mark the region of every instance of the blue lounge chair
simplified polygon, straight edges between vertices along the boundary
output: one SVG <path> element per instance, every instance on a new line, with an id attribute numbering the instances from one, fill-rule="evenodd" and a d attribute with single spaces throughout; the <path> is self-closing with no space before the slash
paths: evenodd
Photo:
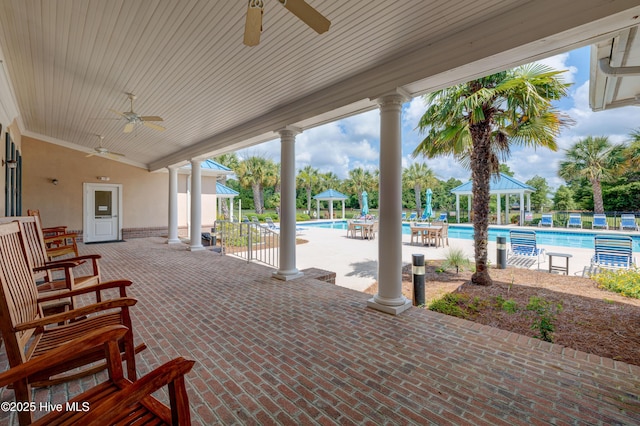
<path id="1" fill-rule="evenodd" d="M 593 219 L 592 225 L 592 229 L 596 229 L 597 228 L 602 229 L 606 229 L 608 230 L 609 228 L 605 214 L 594 214 Z"/>
<path id="2" fill-rule="evenodd" d="M 425 214 L 423 214 L 420 218 L 419 220 L 422 222 L 427 221 L 427 220 L 429 217 Z"/>
<path id="3" fill-rule="evenodd" d="M 441 213 L 437 220 L 437 221 L 442 222 L 447 222 L 447 214 L 448 213 L 445 212 Z"/>
<path id="4" fill-rule="evenodd" d="M 417 213 L 413 212 L 408 219 L 408 221 L 416 221 L 417 219 Z"/>
<path id="5" fill-rule="evenodd" d="M 540 265 L 540 258 L 544 253 L 544 249 L 537 247 L 536 235 L 536 231 L 512 230 L 510 233 L 510 249 L 508 256 L 507 263 L 513 266 L 525 267 L 528 268 L 537 262 Z"/>
<path id="6" fill-rule="evenodd" d="M 271 217 L 265 217 L 266 226 L 270 229 L 274 231 L 278 231 L 279 230 L 279 226 L 276 225 L 273 221 Z"/>
<path id="7" fill-rule="evenodd" d="M 636 222 L 634 214 L 622 214 L 621 217 L 620 228 L 621 232 L 623 230 L 631 230 L 636 231 L 640 230 Z"/>
<path id="8" fill-rule="evenodd" d="M 403 221 L 407 221 L 405 220 L 407 219 L 406 212 L 402 212 L 402 216 L 401 220 Z"/>
<path id="9" fill-rule="evenodd" d="M 591 266 L 604 269 L 630 269 L 634 266 L 635 262 L 632 256 L 632 238 L 629 236 L 615 235 L 597 235 L 594 239 L 595 253 L 591 261 Z"/>
<path id="10" fill-rule="evenodd" d="M 538 224 L 539 228 L 540 227 L 546 226 L 553 227 L 553 215 L 551 214 L 542 214 L 542 216 L 540 221 Z"/>
<path id="11" fill-rule="evenodd" d="M 567 224 L 567 228 L 573 227 L 577 227 L 582 228 L 582 224 L 581 215 L 579 214 L 569 214 L 569 219 Z"/>

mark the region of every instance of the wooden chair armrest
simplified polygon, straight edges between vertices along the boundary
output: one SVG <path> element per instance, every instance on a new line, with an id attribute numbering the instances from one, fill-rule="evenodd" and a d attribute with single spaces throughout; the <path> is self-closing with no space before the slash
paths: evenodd
<path id="1" fill-rule="evenodd" d="M 133 281 L 127 280 L 114 280 L 99 283 L 81 288 L 66 291 L 60 295 L 52 296 L 47 295 L 46 292 L 41 294 L 38 298 L 38 303 L 59 299 L 61 297 L 68 297 L 100 291 L 109 289 L 118 288 L 123 289 L 123 288 L 131 285 Z"/>
<path id="2" fill-rule="evenodd" d="M 81 261 L 71 261 L 66 259 L 58 262 L 47 262 L 45 265 L 33 268 L 33 271 L 36 272 L 52 269 L 62 269 L 60 268 L 68 269 L 73 268 L 80 265 L 85 262 Z"/>
<path id="3" fill-rule="evenodd" d="M 101 259 L 102 256 L 98 254 L 90 254 L 86 255 L 83 255 L 71 258 L 63 259 L 63 261 L 79 261 L 90 260 L 94 261 L 100 259 Z"/>
<path id="4" fill-rule="evenodd" d="M 53 235 L 48 236 L 44 237 L 45 243 L 56 241 L 69 238 L 70 239 L 76 239 L 77 237 L 77 233 L 66 233 L 65 231 L 65 233 Z"/>
<path id="5" fill-rule="evenodd" d="M 130 405 L 139 402 L 145 405 L 145 397 L 167 385 L 171 386 L 170 392 L 172 401 L 171 405 L 173 420 L 173 424 L 185 425 L 190 424 L 189 419 L 190 415 L 188 407 L 181 406 L 189 403 L 183 379 L 184 375 L 190 371 L 195 363 L 195 361 L 179 357 L 164 364 L 133 383 L 126 379 L 121 379 L 120 384 L 123 389 L 100 401 L 98 406 L 92 405 L 91 409 L 82 419 L 84 424 L 90 424 L 97 420 L 108 424 L 115 416 L 119 416 Z M 165 419 L 166 422 L 172 419 Z"/>
<path id="6" fill-rule="evenodd" d="M 14 331 L 22 331 L 53 324 L 60 323 L 85 316 L 94 313 L 117 308 L 123 308 L 135 305 L 138 301 L 133 298 L 117 298 L 89 305 L 66 312 L 55 314 L 34 320 L 18 324 L 14 327 Z M 61 295 L 52 296 L 53 300 L 61 299 Z M 69 296 L 70 292 L 65 294 L 65 296 Z"/>
<path id="7" fill-rule="evenodd" d="M 86 351 L 111 341 L 116 341 L 122 338 L 129 329 L 122 325 L 111 325 L 94 330 L 79 338 L 71 341 L 17 366 L 12 368 L 7 371 L 0 373 L 0 387 L 3 387 L 41 371 L 47 370 L 58 364 L 63 364 L 68 359 L 76 356 L 80 352 Z"/>
<path id="8" fill-rule="evenodd" d="M 48 227 L 42 228 L 43 233 L 53 233 L 51 232 L 60 233 L 66 233 L 67 226 L 56 226 L 54 227 Z"/>

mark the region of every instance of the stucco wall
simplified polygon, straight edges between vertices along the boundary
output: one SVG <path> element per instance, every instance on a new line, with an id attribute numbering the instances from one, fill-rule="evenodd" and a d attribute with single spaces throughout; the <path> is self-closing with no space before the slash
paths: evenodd
<path id="1" fill-rule="evenodd" d="M 123 200 L 123 229 L 168 228 L 168 173 L 151 173 L 146 170 L 98 156 L 87 157 L 87 154 L 29 137 L 23 136 L 21 141 L 23 160 L 23 215 L 29 209 L 39 209 L 44 226 L 66 225 L 70 230 L 81 231 L 83 227 L 83 183 L 106 183 L 99 180 L 97 176 L 109 176 L 108 184 L 122 184 Z M 204 231 L 212 225 L 216 215 L 215 188 L 215 176 L 202 176 L 202 221 Z M 188 225 L 188 183 L 189 175 L 180 174 L 178 189 L 178 227 L 183 228 Z M 58 184 L 53 186 L 52 179 L 58 179 Z M 137 236 L 144 236 L 145 232 L 138 232 Z"/>

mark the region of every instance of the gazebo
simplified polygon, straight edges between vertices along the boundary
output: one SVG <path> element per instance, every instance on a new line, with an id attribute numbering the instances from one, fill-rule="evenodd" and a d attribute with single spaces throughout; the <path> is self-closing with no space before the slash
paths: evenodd
<path id="1" fill-rule="evenodd" d="M 345 219 L 345 200 L 349 198 L 345 195 L 333 189 L 329 189 L 313 197 L 317 202 L 317 218 L 320 219 L 320 201 L 329 201 L 329 217 L 333 220 L 333 202 L 338 200 L 342 201 L 342 219 Z"/>
<path id="2" fill-rule="evenodd" d="M 225 201 L 222 199 L 228 199 L 229 207 L 229 212 L 230 216 L 228 220 L 233 221 L 233 198 L 239 195 L 238 192 L 220 183 L 221 182 L 216 182 L 216 196 L 218 200 L 219 205 L 219 209 L 221 212 L 221 203 Z"/>
<path id="3" fill-rule="evenodd" d="M 536 189 L 514 178 L 503 173 L 499 173 L 501 174 L 492 176 L 490 183 L 490 195 L 496 195 L 497 199 L 497 224 L 501 224 L 501 201 L 503 194 L 505 197 L 505 217 L 508 223 L 509 203 L 509 196 L 519 194 L 520 198 L 519 206 L 520 212 L 520 225 L 523 225 L 525 217 L 524 200 L 526 195 L 527 206 L 526 211 L 531 212 L 531 195 Z M 460 195 L 467 195 L 469 200 L 468 206 L 469 216 L 471 211 L 472 182 L 471 180 L 466 183 L 459 186 L 450 191 L 456 195 L 456 210 L 457 222 L 460 223 Z"/>

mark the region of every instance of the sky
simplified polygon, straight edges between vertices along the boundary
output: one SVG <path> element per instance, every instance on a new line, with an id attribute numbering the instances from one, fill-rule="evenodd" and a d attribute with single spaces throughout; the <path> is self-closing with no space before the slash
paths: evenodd
<path id="1" fill-rule="evenodd" d="M 590 47 L 583 48 L 539 61 L 558 70 L 567 70 L 563 75 L 566 82 L 572 83 L 568 96 L 556 104 L 558 109 L 572 118 L 575 123 L 562 131 L 557 140 L 559 149 L 555 152 L 545 148 L 534 148 L 513 147 L 511 158 L 505 162 L 515 174 L 516 178 L 524 182 L 537 175 L 545 178 L 553 189 L 566 183 L 557 174 L 560 162 L 564 159 L 564 151 L 580 140 L 588 136 L 607 136 L 612 143 L 628 142 L 630 132 L 640 127 L 640 107 L 628 107 L 596 112 L 591 111 L 588 104 L 589 82 L 589 65 Z M 322 173 L 333 172 L 341 179 L 347 178 L 349 170 L 360 167 L 370 170 L 378 169 L 379 159 L 379 109 L 367 112 L 307 130 L 296 136 L 296 171 L 310 164 Z M 452 177 L 466 182 L 470 177 L 470 172 L 462 167 L 452 157 L 442 157 L 434 159 L 412 158 L 411 154 L 423 137 L 415 127 L 426 108 L 420 96 L 403 105 L 402 124 L 403 168 L 415 162 L 425 162 L 440 180 L 447 180 Z M 261 155 L 279 162 L 280 154 L 280 140 L 274 140 L 237 152 L 241 158 L 252 155 Z"/>

